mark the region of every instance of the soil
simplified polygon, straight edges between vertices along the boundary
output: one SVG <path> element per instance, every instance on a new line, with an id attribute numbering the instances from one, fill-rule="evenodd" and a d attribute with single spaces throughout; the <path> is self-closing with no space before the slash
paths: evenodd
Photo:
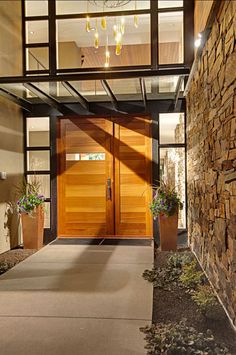
<path id="1" fill-rule="evenodd" d="M 0 275 L 7 271 L 20 262 L 24 260 L 28 257 L 36 252 L 36 250 L 32 249 L 15 249 L 6 252 L 2 254 L 0 254 Z"/>
<path id="2" fill-rule="evenodd" d="M 206 318 L 199 310 L 198 306 L 184 290 L 180 288 L 175 288 L 173 292 L 162 290 L 163 289 L 154 288 L 153 315 L 153 323 L 157 323 L 178 322 L 184 318 L 187 320 L 186 324 L 195 328 L 200 332 L 205 333 L 207 329 L 211 330 L 217 343 L 220 344 L 224 343 L 231 353 L 232 355 L 236 355 L 236 334 L 231 325 L 222 307 L 219 304 L 220 315 L 218 320 L 210 319 Z M 171 254 L 170 252 L 161 252 L 157 249 L 155 253 L 155 267 L 164 267 L 167 259 Z"/>

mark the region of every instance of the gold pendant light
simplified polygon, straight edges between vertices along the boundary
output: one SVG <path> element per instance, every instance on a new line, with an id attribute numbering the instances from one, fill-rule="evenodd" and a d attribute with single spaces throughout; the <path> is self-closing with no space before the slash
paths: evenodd
<path id="1" fill-rule="evenodd" d="M 107 37 L 105 51 L 105 62 L 104 67 L 106 67 L 106 68 L 110 66 L 110 55 L 108 43 L 108 35 Z"/>
<path id="2" fill-rule="evenodd" d="M 96 20 L 96 24 L 95 37 L 94 42 L 94 46 L 97 50 L 99 47 L 99 36 L 98 29 L 97 18 Z"/>
<path id="3" fill-rule="evenodd" d="M 104 15 L 101 19 L 101 27 L 104 31 L 105 29 L 106 31 L 107 25 L 106 17 Z M 103 14 L 104 12 L 104 2 L 103 4 Z"/>
<path id="4" fill-rule="evenodd" d="M 90 32 L 91 31 L 91 27 L 89 13 L 89 3 L 87 0 L 87 10 L 86 25 L 86 32 Z"/>

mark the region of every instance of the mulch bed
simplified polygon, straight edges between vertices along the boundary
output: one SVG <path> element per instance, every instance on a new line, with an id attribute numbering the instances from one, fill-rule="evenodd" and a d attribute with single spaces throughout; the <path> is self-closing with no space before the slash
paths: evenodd
<path id="1" fill-rule="evenodd" d="M 175 288 L 174 292 L 167 291 L 162 289 L 154 288 L 153 313 L 153 323 L 158 324 L 156 323 L 180 322 L 184 317 L 187 321 L 187 325 L 196 328 L 199 332 L 206 333 L 207 329 L 211 330 L 214 336 L 216 342 L 220 344 L 224 343 L 230 351 L 232 355 L 236 355 L 236 334 L 232 328 L 228 319 L 222 307 L 221 308 L 222 312 L 220 320 L 215 320 L 207 319 L 200 311 L 196 303 L 192 300 L 190 295 L 185 292 L 184 289 L 179 288 Z M 169 252 L 161 252 L 156 248 L 155 255 L 155 262 L 154 260 L 155 267 L 164 267 L 168 258 L 172 254 Z"/>
<path id="2" fill-rule="evenodd" d="M 24 249 L 15 249 L 6 252 L 2 254 L 0 254 L 0 275 L 4 273 L 13 267 L 17 264 L 24 260 L 28 257 L 36 252 L 38 250 Z"/>

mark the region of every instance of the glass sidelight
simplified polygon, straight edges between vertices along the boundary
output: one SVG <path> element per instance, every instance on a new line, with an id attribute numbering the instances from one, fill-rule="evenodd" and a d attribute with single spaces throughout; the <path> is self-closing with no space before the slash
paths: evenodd
<path id="1" fill-rule="evenodd" d="M 49 117 L 26 117 L 26 152 L 25 156 L 26 174 L 26 180 L 30 183 L 36 182 L 40 184 L 40 189 L 39 193 L 43 194 L 46 198 L 45 209 L 45 223 L 44 227 L 47 229 L 50 228 L 50 218 L 51 198 L 50 165 L 50 127 L 49 129 L 50 124 Z"/>
<path id="2" fill-rule="evenodd" d="M 186 158 L 185 135 L 185 117 L 184 113 L 167 113 L 159 115 L 159 179 L 174 188 L 183 203 L 184 207 L 183 210 L 179 211 L 179 219 L 178 226 L 181 230 L 186 228 Z"/>

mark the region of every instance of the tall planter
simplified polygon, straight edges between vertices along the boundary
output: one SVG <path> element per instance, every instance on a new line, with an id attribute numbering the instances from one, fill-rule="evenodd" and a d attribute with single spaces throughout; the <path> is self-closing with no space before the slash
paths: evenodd
<path id="1" fill-rule="evenodd" d="M 22 228 L 24 249 L 38 249 L 42 248 L 43 244 L 44 222 L 44 212 L 43 205 L 38 205 L 35 209 L 32 213 L 33 214 L 21 213 Z"/>
<path id="2" fill-rule="evenodd" d="M 171 216 L 167 216 L 164 214 L 160 214 L 158 217 L 159 228 L 160 240 L 160 247 L 162 251 L 176 251 L 177 249 L 177 244 L 178 224 L 178 213 L 176 212 L 175 214 Z"/>

